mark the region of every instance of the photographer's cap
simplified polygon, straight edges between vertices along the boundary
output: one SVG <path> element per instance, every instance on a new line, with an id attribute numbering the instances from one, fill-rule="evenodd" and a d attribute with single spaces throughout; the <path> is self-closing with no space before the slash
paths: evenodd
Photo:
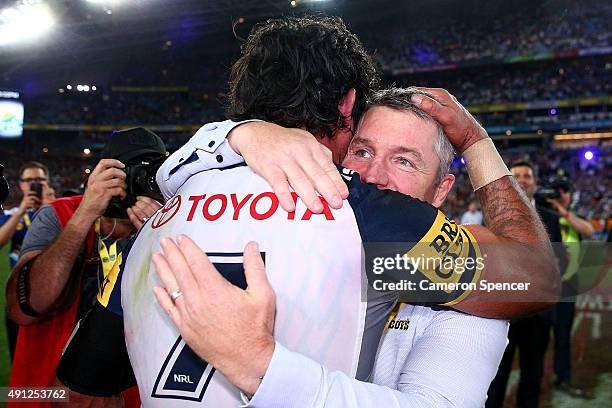
<path id="1" fill-rule="evenodd" d="M 162 139 L 156 134 L 142 127 L 138 127 L 120 131 L 114 131 L 111 135 L 109 140 L 101 152 L 101 157 L 115 159 L 125 163 L 138 157 L 150 154 L 159 155 L 165 158 L 166 154 L 166 148 Z"/>

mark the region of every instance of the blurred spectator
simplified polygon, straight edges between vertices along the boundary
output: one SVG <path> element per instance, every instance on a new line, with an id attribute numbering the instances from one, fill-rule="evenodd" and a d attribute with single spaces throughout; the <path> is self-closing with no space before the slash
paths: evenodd
<path id="1" fill-rule="evenodd" d="M 464 225 L 467 224 L 475 224 L 482 225 L 483 221 L 483 217 L 482 213 L 478 208 L 477 202 L 470 202 L 469 206 L 467 211 L 463 213 L 460 219 L 460 224 Z"/>
<path id="2" fill-rule="evenodd" d="M 612 56 L 555 60 L 512 65 L 506 64 L 493 66 L 417 74 L 389 79 L 402 85 L 442 87 L 449 90 L 468 106 L 486 104 L 518 102 L 550 101 L 612 95 Z M 27 101 L 29 123 L 52 124 L 192 125 L 223 119 L 223 109 L 222 98 L 201 93 L 173 92 L 154 93 L 150 92 L 114 92 L 107 89 L 92 93 L 68 92 L 37 97 Z M 486 124 L 495 125 L 501 123 L 488 118 Z M 502 115 L 502 121 L 507 122 L 507 115 Z"/>
<path id="3" fill-rule="evenodd" d="M 558 389 L 569 394 L 574 397 L 586 397 L 585 391 L 571 384 L 571 357 L 572 353 L 571 340 L 571 332 L 575 315 L 575 297 L 578 292 L 579 267 L 581 252 L 581 243 L 584 238 L 591 238 L 595 231 L 591 224 L 570 211 L 571 199 L 571 184 L 568 178 L 563 177 L 554 179 L 551 185 L 559 194 L 559 199 L 549 199 L 550 207 L 559 214 L 563 242 L 567 247 L 569 255 L 568 267 L 562 277 L 563 286 L 562 301 L 555 306 L 555 311 L 553 327 L 554 337 L 554 357 L 555 385 Z"/>
<path id="4" fill-rule="evenodd" d="M 511 322 L 508 337 L 508 343 L 496 375 L 490 386 L 486 403 L 486 408 L 502 408 L 506 393 L 506 389 L 516 350 L 519 349 L 519 359 L 520 375 L 517 393 L 517 407 L 538 408 L 541 388 L 541 383 L 544 372 L 544 359 L 549 340 L 553 314 L 549 311 L 544 311 L 532 316 L 524 318 Z M 526 161 L 518 161 L 513 163 L 510 169 L 516 180 L 530 200 L 535 204 L 534 197 L 537 187 L 537 180 L 534 166 Z M 560 243 L 562 239 L 558 215 L 549 209 L 536 205 L 536 209 L 549 235 L 551 242 Z M 567 252 L 557 244 L 554 249 L 559 265 L 562 275 L 567 265 Z"/>
<path id="5" fill-rule="evenodd" d="M 608 27 L 612 14 L 612 6 L 609 2 L 588 0 L 575 2 L 548 0 L 536 3 L 516 0 L 505 5 L 492 1 L 485 5 L 479 1 L 461 1 L 461 8 L 447 14 L 440 13 L 440 3 L 430 6 L 422 5 L 417 10 L 411 9 L 411 24 L 402 24 L 407 14 L 396 9 L 396 18 L 391 17 L 383 24 L 377 25 L 376 29 L 362 30 L 365 43 L 375 50 L 382 67 L 386 70 L 422 69 L 428 66 L 442 66 L 452 64 L 499 61 L 531 54 L 545 55 L 573 50 L 610 47 L 611 34 Z"/>
<path id="6" fill-rule="evenodd" d="M 43 204 L 47 204 L 55 198 L 53 189 L 48 185 L 49 177 L 49 170 L 45 165 L 39 162 L 31 161 L 22 164 L 19 170 L 19 178 L 18 187 L 22 194 L 22 198 L 19 206 L 0 213 L 0 248 L 10 242 L 9 257 L 10 268 L 13 268 L 17 262 L 25 235 L 30 226 L 35 213 Z M 13 357 L 17 339 L 18 327 L 6 314 L 6 323 L 10 357 Z"/>

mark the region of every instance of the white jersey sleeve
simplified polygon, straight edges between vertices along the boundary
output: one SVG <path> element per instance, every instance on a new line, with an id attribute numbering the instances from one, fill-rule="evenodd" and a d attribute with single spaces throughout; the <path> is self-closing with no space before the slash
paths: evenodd
<path id="1" fill-rule="evenodd" d="M 156 174 L 156 181 L 165 199 L 172 197 L 190 176 L 205 170 L 223 168 L 244 162 L 244 159 L 233 150 L 226 139 L 230 131 L 239 125 L 259 120 L 248 120 L 237 122 L 227 120 L 222 122 L 214 122 L 203 125 L 189 141 L 166 159 Z"/>
<path id="2" fill-rule="evenodd" d="M 383 338 L 374 368 L 372 383 L 355 380 L 341 372 L 330 370 L 318 363 L 288 349 L 277 343 L 271 363 L 257 392 L 245 407 L 357 407 L 361 408 L 376 407 L 482 407 L 486 399 L 487 390 L 495 374 L 507 343 L 508 322 L 481 318 L 449 310 L 436 310 L 422 306 L 405 306 L 393 319 L 392 329 L 388 329 Z"/>

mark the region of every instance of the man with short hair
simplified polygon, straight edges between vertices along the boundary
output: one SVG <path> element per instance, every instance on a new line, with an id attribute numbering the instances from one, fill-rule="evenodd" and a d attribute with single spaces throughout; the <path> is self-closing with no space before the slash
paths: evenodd
<path id="1" fill-rule="evenodd" d="M 180 181 L 178 192 L 138 236 L 123 270 L 121 303 L 126 317 L 125 334 L 142 397 L 147 405 L 186 404 L 185 399 L 221 406 L 239 402 L 238 390 L 251 395 L 260 385 L 275 384 L 277 405 L 313 405 L 311 399 L 331 395 L 331 403 L 340 404 L 344 390 L 349 402 L 384 405 L 399 400 L 406 404 L 411 396 L 349 378 L 367 379 L 370 358 L 377 343 L 361 329 L 348 335 L 347 330 L 358 314 L 344 302 L 355 288 L 362 265 L 351 263 L 361 255 L 361 243 L 371 240 L 429 241 L 421 232 L 430 230 L 433 241 L 441 232 L 452 236 L 451 243 L 440 237 L 437 244 L 443 253 L 458 240 L 463 248 L 474 248 L 476 234 L 494 242 L 499 236 L 488 230 L 470 231 L 454 224 L 431 206 L 413 198 L 401 197 L 395 192 L 378 190 L 361 182 L 355 173 L 343 171 L 346 182 L 336 185 L 337 171 L 326 156 L 323 172 L 312 178 L 325 190 L 351 190 L 347 202 L 326 204 L 316 196 L 304 199 L 309 208 L 319 206 L 320 216 L 308 211 L 287 188 L 274 195 L 248 168 L 236 167 L 221 171 L 200 172 Z M 289 18 L 270 22 L 255 29 L 232 72 L 232 103 L 230 116 L 241 120 L 253 116 L 314 131 L 336 160 L 345 156 L 355 123 L 353 117 L 362 82 L 355 82 L 353 64 L 343 68 L 347 54 L 351 64 L 363 63 L 360 43 L 337 21 Z M 261 240 L 274 290 L 270 289 L 261 264 L 241 282 L 216 260 L 225 277 L 243 288 L 248 285 L 246 293 L 216 275 L 209 276 L 216 292 L 199 296 L 199 276 L 191 276 L 190 284 L 174 285 L 162 278 L 172 300 L 157 289 L 158 300 L 176 323 L 176 306 L 182 309 L 188 296 L 196 312 L 200 302 L 212 301 L 226 321 L 211 319 L 201 339 L 216 348 L 211 352 L 199 347 L 198 330 L 188 331 L 180 324 L 182 338 L 155 304 L 146 297 L 146 289 L 157 283 L 150 271 L 150 256 L 162 234 L 178 235 L 182 231 L 191 236 L 217 259 L 225 257 L 222 250 L 246 242 L 247 235 Z M 541 226 L 508 177 L 494 153 L 486 172 L 476 172 L 474 182 L 484 201 L 503 193 L 508 207 L 503 215 L 490 206 L 489 216 L 497 234 L 511 241 L 520 229 L 506 228 L 508 212 L 519 215 L 534 225 L 522 225 L 541 247 L 539 261 L 551 268 Z M 442 121 L 457 149 L 469 156 L 469 147 L 484 140 L 478 147 L 491 152 L 489 142 L 482 129 L 447 94 L 435 89 L 436 100 L 421 93 L 419 103 Z M 213 152 L 216 162 L 228 162 L 228 150 L 221 154 L 221 143 L 207 138 L 207 132 L 231 130 L 233 124 L 219 123 L 204 126 L 197 134 L 200 144 L 183 148 L 161 174 L 161 178 L 187 174 L 204 152 Z M 298 157 L 304 166 L 314 165 L 326 149 L 313 145 L 312 155 Z M 451 291 L 452 302 L 471 311 L 479 309 L 463 299 L 465 293 Z M 160 244 L 170 259 L 180 251 L 169 239 L 163 239 Z M 292 167 L 293 163 L 280 163 L 286 171 L 305 182 L 302 168 Z M 245 263 L 257 260 L 258 248 L 249 244 L 244 253 Z M 538 280 L 547 276 L 531 276 L 522 264 L 516 266 L 521 277 Z M 484 273 L 494 281 L 501 269 L 493 263 Z M 363 345 L 353 356 L 360 360 L 338 360 L 354 350 L 355 340 Z M 181 236 L 179 246 L 194 249 L 192 239 Z M 454 279 L 473 279 L 472 271 L 459 278 L 455 269 L 450 272 Z M 480 307 L 480 314 L 500 313 L 500 309 Z M 198 268 L 201 257 L 181 258 Z M 304 374 L 307 384 L 297 384 L 294 375 Z M 160 256 L 153 256 L 159 273 L 163 274 Z M 366 316 L 364 329 L 378 330 Z M 344 339 L 342 347 L 329 347 L 340 337 Z M 110 354 L 105 361 L 114 361 L 124 357 Z M 273 136 L 265 146 L 275 150 Z M 279 210 L 281 206 L 294 206 L 285 213 Z M 247 123 L 235 129 L 255 129 Z M 325 382 L 328 374 L 339 381 Z M 303 385 L 309 395 L 297 393 Z M 195 346 L 192 351 L 185 347 L 185 341 Z M 480 163 L 473 155 L 468 163 Z M 361 355 L 367 360 L 361 371 Z M 285 376 L 292 384 L 282 385 Z M 206 362 L 196 359 L 193 350 Z M 276 306 L 276 326 L 272 318 Z M 358 370 L 347 369 L 347 362 Z M 287 359 L 299 362 L 292 366 Z M 167 356 L 158 360 L 150 356 Z M 320 292 L 331 285 L 331 291 Z"/>
<path id="2" fill-rule="evenodd" d="M 18 186 L 23 196 L 19 206 L 0 213 L 0 248 L 11 241 L 11 246 L 9 250 L 9 262 L 11 270 L 15 265 L 19 257 L 24 238 L 32 222 L 35 213 L 42 205 L 47 204 L 55 198 L 53 189 L 49 185 L 49 169 L 43 164 L 36 161 L 27 161 L 19 168 L 19 175 Z M 9 345 L 9 354 L 12 360 L 14 354 L 18 330 L 18 326 L 5 314 L 8 341 Z"/>
<path id="3" fill-rule="evenodd" d="M 461 215 L 460 223 L 463 225 L 470 224 L 474 224 L 481 225 L 483 220 L 482 213 L 478 210 L 477 203 L 471 201 L 468 206 L 468 210 Z"/>
<path id="4" fill-rule="evenodd" d="M 318 406 L 373 406 L 390 404 L 392 394 L 398 406 L 483 406 L 488 385 L 494 376 L 506 343 L 507 322 L 483 319 L 444 309 L 402 303 L 388 322 L 373 370 L 371 380 L 380 387 L 350 381 L 338 372 L 324 371 L 323 377 L 330 379 L 318 384 L 314 373 L 316 365 L 296 355 L 288 357 L 285 351 L 274 357 L 265 375 L 270 377 L 255 394 L 252 401 L 253 406 L 275 405 L 292 395 L 295 400 Z M 392 189 L 440 206 L 453 185 L 454 177 L 448 173 L 454 150 L 446 138 L 442 127 L 410 100 L 413 96 L 423 94 L 420 90 L 394 88 L 373 93 L 342 164 L 358 172 L 362 180 L 372 183 L 379 189 Z M 178 326 L 185 340 L 203 359 L 211 354 L 200 354 L 206 333 L 206 325 L 198 317 L 197 297 L 185 294 L 185 301 L 191 304 L 191 316 L 184 315 L 178 302 L 173 306 L 164 299 L 164 291 L 156 290 L 157 298 Z M 166 289 L 183 286 L 178 277 L 188 273 L 172 255 L 168 255 L 168 263 L 155 261 Z M 195 277 L 203 273 L 204 261 L 197 259 L 200 254 L 182 244 L 184 257 L 188 259 Z M 457 381 L 456 374 L 462 371 L 472 379 L 468 382 Z M 277 144 L 291 151 L 291 144 L 280 139 Z M 208 296 L 203 287 L 197 294 L 201 300 Z M 381 385 L 402 392 L 401 397 Z M 210 320 L 212 314 L 200 317 Z"/>
<path id="5" fill-rule="evenodd" d="M 511 322 L 508 336 L 509 342 L 495 378 L 490 386 L 486 408 L 502 408 L 506 393 L 506 388 L 514 357 L 515 350 L 519 349 L 519 359 L 520 375 L 517 393 L 517 407 L 538 407 L 542 379 L 544 371 L 544 359 L 550 336 L 553 319 L 552 311 L 545 311 L 528 317 Z M 535 201 L 534 196 L 538 188 L 536 171 L 532 163 L 521 159 L 511 164 L 511 170 L 516 180 L 536 208 L 545 226 L 553 244 L 560 271 L 565 271 L 568 259 L 565 249 L 561 244 L 562 240 L 561 231 L 558 214 Z"/>
<path id="6" fill-rule="evenodd" d="M 585 390 L 573 385 L 571 381 L 571 362 L 572 358 L 571 335 L 575 314 L 575 297 L 578 293 L 579 283 L 579 273 L 581 258 L 584 254 L 581 251 L 582 240 L 592 238 L 594 231 L 593 225 L 578 215 L 571 211 L 571 203 L 572 184 L 567 177 L 556 177 L 551 182 L 551 187 L 557 191 L 559 195 L 558 199 L 551 198 L 547 200 L 553 210 L 558 213 L 562 239 L 567 248 L 569 257 L 568 265 L 562 276 L 562 299 L 555 307 L 553 326 L 554 340 L 554 359 L 555 385 L 558 389 L 575 397 L 584 397 L 588 396 Z"/>
<path id="7" fill-rule="evenodd" d="M 245 364 L 238 355 L 228 356 L 220 343 L 214 342 L 210 329 L 216 326 L 230 344 L 245 337 L 252 341 L 242 347 L 252 356 L 271 356 L 259 348 L 269 340 L 264 334 L 274 320 L 268 315 L 269 320 L 259 320 L 255 330 L 250 324 L 251 331 L 236 329 L 241 326 L 241 318 L 231 313 L 230 303 L 244 306 L 244 316 L 261 316 L 269 305 L 270 298 L 262 295 L 268 301 L 253 305 L 246 300 L 251 297 L 248 291 L 242 299 L 239 291 L 223 290 L 219 280 L 219 286 L 213 284 L 215 273 L 206 268 L 206 261 L 200 257 L 187 238 L 180 245 L 183 254 L 175 258 L 168 252 L 179 253 L 168 243 L 163 250 L 172 259 L 189 259 L 189 269 L 180 267 L 184 262 L 174 262 L 169 259 L 166 268 L 163 261 L 156 259 L 157 270 L 162 274 L 165 288 L 173 294 L 176 287 L 182 289 L 186 282 L 173 281 L 169 270 L 184 271 L 175 273 L 177 277 L 192 274 L 197 286 L 198 279 L 208 282 L 197 291 L 190 289 L 191 295 L 184 294 L 174 298 L 175 302 L 162 290 L 155 290 L 158 299 L 173 320 L 177 324 L 184 339 L 200 357 L 210 362 L 216 367 L 224 367 L 224 374 L 229 374 L 228 380 L 248 394 L 258 389 L 256 370 L 249 368 L 257 365 L 251 359 L 251 364 Z M 465 154 L 477 194 L 482 201 L 491 230 L 501 235 L 502 239 L 495 238 L 495 234 L 486 235 L 488 242 L 506 243 L 512 248 L 512 242 L 541 243 L 548 240 L 534 212 L 511 179 L 505 176 L 486 186 L 480 186 L 474 169 L 480 165 L 487 168 L 487 175 L 495 171 L 496 165 L 490 160 L 494 155 L 485 154 L 480 160 L 471 158 L 465 137 L 480 134 L 484 131 L 456 100 L 443 90 L 430 90 L 434 98 L 418 93 L 413 96 L 417 105 L 442 123 L 449 137 L 459 152 Z M 307 405 L 324 400 L 331 406 L 346 404 L 372 404 L 387 405 L 393 397 L 406 404 L 410 397 L 387 390 L 388 394 L 358 382 L 352 382 L 337 371 L 328 370 L 296 353 L 289 353 L 278 341 L 262 383 L 263 390 L 253 398 L 253 405 L 279 404 L 292 398 Z M 301 173 L 316 151 L 316 146 L 309 155 L 297 156 L 295 162 L 288 162 L 284 156 L 278 154 L 284 135 L 273 126 L 269 126 L 264 133 L 261 123 L 247 123 L 234 128 L 230 137 L 230 144 L 240 153 L 244 154 L 246 161 L 262 172 L 269 166 L 277 169 L 284 166 L 287 175 L 297 174 L 296 192 L 300 187 L 300 182 L 307 180 L 317 181 L 332 173 L 325 170 L 330 168 L 320 165 L 318 173 Z M 232 101 L 234 106 L 230 110 L 230 117 L 240 121 L 252 117 L 267 120 L 275 120 L 276 114 L 282 117 L 283 113 L 270 107 L 281 105 L 262 102 L 261 106 L 252 101 L 259 95 L 252 93 L 243 93 L 250 101 L 246 106 L 255 111 L 251 116 L 240 101 L 241 89 L 251 89 L 251 81 L 261 84 L 267 71 L 263 67 L 267 65 L 256 59 L 258 48 L 269 44 L 254 36 L 254 43 L 247 47 L 239 62 L 246 61 L 246 66 L 232 72 L 239 79 L 232 82 L 237 98 Z M 212 134 L 217 130 L 221 132 L 224 123 L 209 127 L 205 126 L 198 134 L 160 169 L 157 180 L 169 187 L 180 184 L 186 180 L 182 177 L 191 170 L 196 171 L 197 160 L 206 160 L 206 151 L 216 152 L 208 144 L 218 147 L 218 142 Z M 389 168 L 403 166 L 407 175 L 412 171 L 426 173 L 434 181 L 437 175 L 429 162 L 427 167 L 417 162 L 417 156 L 403 157 L 401 153 L 414 153 L 402 151 L 390 156 L 383 154 L 380 164 Z M 336 130 L 331 138 L 321 135 L 316 135 L 321 143 L 330 148 L 334 158 L 342 157 L 343 153 L 352 149 L 347 143 L 353 135 L 341 128 Z M 488 297 L 489 302 L 501 302 L 504 298 L 497 293 L 478 293 L 474 291 L 467 297 L 468 301 L 455 304 L 455 308 L 475 313 L 478 307 L 492 307 L 483 301 Z M 504 245 L 487 247 L 498 253 L 487 258 L 487 262 L 503 261 L 504 265 L 499 264 L 505 273 L 514 274 L 521 270 L 521 266 L 516 265 L 516 252 L 502 254 Z M 393 110 L 385 107 L 375 107 L 365 113 L 371 112 L 373 119 L 389 125 L 398 123 Z M 555 274 L 544 273 L 534 274 L 529 272 L 520 279 L 542 278 L 548 280 L 537 285 L 541 288 L 554 289 L 555 279 L 547 279 Z M 204 301 L 211 295 L 206 288 L 218 291 L 219 304 L 211 305 Z M 286 179 L 279 182 L 280 189 L 275 189 L 279 197 L 288 193 L 288 185 Z M 380 187 L 393 189 L 394 179 L 384 179 L 379 182 Z M 218 328 L 220 316 L 233 322 L 231 326 Z M 475 236 L 480 232 L 490 231 L 478 226 L 468 226 Z M 525 227 L 538 238 L 533 241 L 521 232 Z M 372 138 L 383 129 L 379 126 L 372 126 L 369 131 Z M 288 97 L 289 92 L 278 89 L 277 101 Z M 358 154 L 366 158 L 377 155 L 361 148 Z M 295 372 L 310 373 L 298 381 L 291 375 Z M 192 315 L 187 317 L 184 313 L 183 304 L 189 304 Z M 132 356 L 141 354 L 137 347 L 128 347 Z M 521 307 L 517 304 L 505 303 L 506 313 L 514 307 Z M 491 269 L 486 279 L 495 279 L 493 265 L 489 264 Z M 270 293 L 271 289 L 260 282 L 262 293 Z M 304 120 L 295 122 L 292 126 L 307 126 Z M 508 270 L 507 266 L 511 258 L 515 268 Z M 273 175 L 272 187 L 280 180 Z M 343 108 L 345 99 L 340 99 L 338 106 Z M 261 357 L 260 364 L 266 365 L 265 357 Z M 357 133 L 360 138 L 363 127 L 359 127 Z M 127 303 L 129 298 L 126 291 L 124 298 Z M 294 165 L 302 162 L 302 169 Z M 514 217 L 513 222 L 508 222 L 508 217 Z M 487 313 L 497 313 L 492 308 Z M 257 298 L 255 288 L 252 297 Z M 181 160 L 189 162 L 182 166 Z M 257 146 L 250 144 L 255 139 Z M 475 303 L 477 298 L 484 303 Z M 306 203 L 317 201 L 306 199 Z M 198 320 L 196 311 L 201 312 Z M 239 114 L 231 115 L 237 109 Z M 229 308 L 225 312 L 221 306 Z M 278 58 L 277 53 L 269 52 Z M 352 194 L 360 196 L 355 190 Z M 257 77 L 260 72 L 263 79 Z M 361 124 L 365 126 L 365 117 Z M 553 286 L 548 288 L 549 281 Z M 275 75 L 276 80 L 281 73 Z M 436 195 L 428 190 L 428 194 Z M 397 175 L 402 176 L 398 169 Z M 290 72 L 284 74 L 290 77 Z M 259 158 L 253 152 L 259 153 Z M 349 203 L 352 197 L 349 193 Z M 260 89 L 267 89 L 260 85 Z"/>
<path id="8" fill-rule="evenodd" d="M 37 209 L 51 201 L 55 198 L 49 185 L 49 170 L 44 164 L 34 161 L 30 161 L 23 164 L 19 171 L 19 177 L 18 186 L 23 195 L 21 202 L 19 206 L 5 212 L 0 218 L 0 248 L 11 240 L 11 246 L 9 256 L 11 268 L 14 267 L 18 259 L 22 243 L 28 228 L 31 224 L 33 216 Z M 32 190 L 32 187 L 41 189 L 38 191 Z"/>

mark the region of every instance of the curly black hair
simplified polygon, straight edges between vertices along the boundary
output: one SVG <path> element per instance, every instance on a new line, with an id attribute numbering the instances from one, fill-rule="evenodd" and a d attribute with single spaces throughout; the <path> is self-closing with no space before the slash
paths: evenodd
<path id="1" fill-rule="evenodd" d="M 332 137 L 337 129 L 347 127 L 337 107 L 341 99 L 353 87 L 356 91 L 356 101 L 352 114 L 355 125 L 365 110 L 367 96 L 379 85 L 379 78 L 374 62 L 356 35 L 349 31 L 340 17 L 314 17 L 310 16 L 272 19 L 253 27 L 250 35 L 242 47 L 241 57 L 232 65 L 230 77 L 229 107 L 226 111 L 227 117 L 234 120 L 255 118 L 268 121 L 287 127 L 302 127 L 318 136 Z"/>

